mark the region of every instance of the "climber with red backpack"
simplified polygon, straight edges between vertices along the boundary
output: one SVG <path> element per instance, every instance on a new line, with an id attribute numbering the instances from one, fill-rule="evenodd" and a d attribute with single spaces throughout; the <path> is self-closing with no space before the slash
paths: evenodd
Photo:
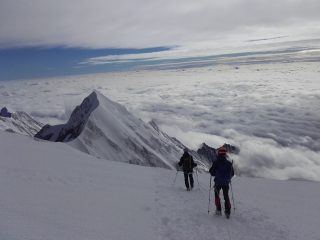
<path id="1" fill-rule="evenodd" d="M 212 166 L 209 171 L 212 177 L 213 175 L 214 179 L 214 187 L 215 197 L 216 215 L 222 215 L 221 212 L 221 203 L 219 193 L 222 188 L 224 199 L 225 214 L 228 219 L 230 217 L 231 209 L 231 205 L 229 197 L 229 184 L 231 183 L 231 179 L 234 175 L 234 170 L 231 162 L 227 160 L 227 152 L 226 148 L 222 147 L 221 147 L 217 149 L 217 160 L 213 162 Z"/>

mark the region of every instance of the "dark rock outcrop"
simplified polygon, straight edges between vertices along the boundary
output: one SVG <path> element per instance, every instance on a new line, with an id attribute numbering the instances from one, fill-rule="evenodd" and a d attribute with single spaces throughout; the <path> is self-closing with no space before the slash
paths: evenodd
<path id="1" fill-rule="evenodd" d="M 3 117 L 11 118 L 12 114 L 12 113 L 9 112 L 6 107 L 3 107 L 0 112 L 0 116 Z"/>

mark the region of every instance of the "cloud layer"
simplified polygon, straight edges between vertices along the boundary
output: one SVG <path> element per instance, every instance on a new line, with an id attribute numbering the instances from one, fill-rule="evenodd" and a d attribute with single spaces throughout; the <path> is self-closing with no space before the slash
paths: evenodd
<path id="1" fill-rule="evenodd" d="M 115 1 L 93 0 L 72 0 L 68 1 L 58 0 L 54 1 L 44 0 L 2 0 L 0 8 L 0 47 L 31 46 L 59 46 L 97 48 L 124 47 L 132 47 L 141 48 L 157 46 L 169 46 L 199 44 L 205 46 L 209 43 L 224 43 L 228 42 L 232 44 L 236 41 L 244 41 L 262 38 L 272 38 L 280 36 L 287 36 L 308 38 L 320 36 L 320 2 L 316 0 L 284 0 L 273 2 L 266 0 L 234 0 L 222 1 L 202 0 L 198 1 L 188 0 L 165 0 L 161 1 L 139 0 L 123 0 Z"/>
<path id="2" fill-rule="evenodd" d="M 143 71 L 88 75 L 51 79 L 0 82 L 0 102 L 12 111 L 24 110 L 43 122 L 57 123 L 66 120 L 72 109 L 78 103 L 95 88 L 112 99 L 124 105 L 137 116 L 145 120 L 155 119 L 160 126 L 171 135 L 176 137 L 192 148 L 196 148 L 204 141 L 215 148 L 227 141 L 240 147 L 241 151 L 240 156 L 233 156 L 239 174 L 260 177 L 266 177 L 280 179 L 299 179 L 320 180 L 320 107 L 319 103 L 320 99 L 319 72 L 318 63 L 305 62 L 307 63 L 288 63 L 243 65 L 239 66 L 221 65 L 209 67 L 177 70 L 155 71 Z"/>

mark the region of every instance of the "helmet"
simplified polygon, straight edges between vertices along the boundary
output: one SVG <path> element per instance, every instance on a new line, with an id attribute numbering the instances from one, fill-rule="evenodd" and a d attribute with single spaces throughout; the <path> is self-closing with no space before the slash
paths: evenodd
<path id="1" fill-rule="evenodd" d="M 221 146 L 223 147 L 218 148 L 217 151 L 218 155 L 226 155 L 227 151 L 225 147 Z"/>

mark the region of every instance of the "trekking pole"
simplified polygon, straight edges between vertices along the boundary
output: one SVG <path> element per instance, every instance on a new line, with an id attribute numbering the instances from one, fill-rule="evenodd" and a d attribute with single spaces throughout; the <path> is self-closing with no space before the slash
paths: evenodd
<path id="1" fill-rule="evenodd" d="M 230 179 L 230 184 L 232 196 L 233 205 L 234 211 L 234 213 L 236 208 L 235 207 L 234 196 L 232 186 L 231 180 Z"/>
<path id="2" fill-rule="evenodd" d="M 230 176 L 230 187 L 232 195 L 232 198 L 234 211 L 235 213 L 235 207 L 234 196 L 232 186 L 231 177 L 233 176 Z M 233 168 L 233 159 L 232 161 L 232 170 Z"/>
<path id="3" fill-rule="evenodd" d="M 211 192 L 211 188 L 212 176 L 210 176 L 210 182 L 209 195 L 208 209 L 208 215 L 210 212 L 210 202 Z"/>
<path id="4" fill-rule="evenodd" d="M 198 170 L 196 168 L 196 174 L 198 186 L 199 190 L 200 188 L 200 186 L 198 176 Z"/>
<path id="5" fill-rule="evenodd" d="M 174 187 L 177 177 L 178 173 L 178 169 L 176 172 L 175 178 L 173 184 Z"/>

